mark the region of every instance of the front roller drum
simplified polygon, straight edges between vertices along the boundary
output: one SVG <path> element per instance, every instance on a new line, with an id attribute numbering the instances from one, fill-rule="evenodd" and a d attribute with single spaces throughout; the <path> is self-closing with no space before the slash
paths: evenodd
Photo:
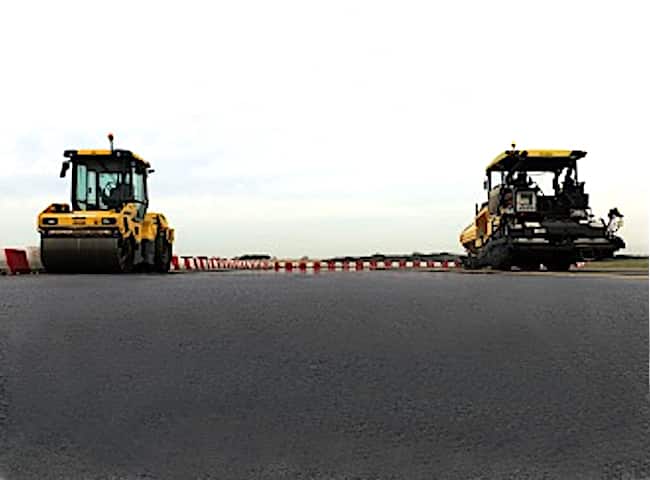
<path id="1" fill-rule="evenodd" d="M 74 237 L 70 238 L 42 237 L 41 242 L 41 260 L 46 271 L 52 273 L 127 273 L 133 271 L 134 253 L 133 244 L 129 239 L 115 238 L 82 238 Z"/>

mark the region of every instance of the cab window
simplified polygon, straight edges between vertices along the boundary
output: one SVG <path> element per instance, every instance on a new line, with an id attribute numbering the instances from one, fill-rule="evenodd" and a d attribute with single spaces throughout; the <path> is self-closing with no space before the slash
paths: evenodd
<path id="1" fill-rule="evenodd" d="M 82 164 L 77 164 L 76 181 L 76 193 L 75 197 L 78 209 L 83 210 L 87 210 L 87 191 L 88 187 L 87 182 L 87 169 L 86 165 Z"/>
<path id="2" fill-rule="evenodd" d="M 142 172 L 134 171 L 133 174 L 133 188 L 134 200 L 137 202 L 145 202 L 146 200 L 144 184 L 144 176 Z"/>
<path id="3" fill-rule="evenodd" d="M 99 172 L 99 190 L 101 193 L 100 209 L 105 210 L 111 208 L 108 204 L 110 198 L 115 197 L 117 200 L 117 195 L 116 190 L 118 186 L 123 184 L 122 174 L 119 172 Z"/>
<path id="4" fill-rule="evenodd" d="M 133 199 L 137 206 L 138 216 L 141 220 L 145 216 L 147 204 L 144 172 L 140 169 L 134 166 L 132 171 L 133 185 Z"/>
<path id="5" fill-rule="evenodd" d="M 89 170 L 87 173 L 87 203 L 89 209 L 93 209 L 97 208 L 97 176 L 95 170 Z"/>

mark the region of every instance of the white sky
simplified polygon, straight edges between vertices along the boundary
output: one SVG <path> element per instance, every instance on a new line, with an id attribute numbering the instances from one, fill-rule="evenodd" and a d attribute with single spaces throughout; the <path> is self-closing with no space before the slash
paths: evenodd
<path id="1" fill-rule="evenodd" d="M 23 1 L 4 4 L 0 21 L 0 245 L 36 245 L 35 217 L 49 203 L 68 200 L 69 185 L 57 177 L 64 148 L 106 148 L 106 132 L 114 131 L 117 147 L 134 150 L 149 160 L 157 170 L 150 180 L 151 207 L 164 212 L 177 230 L 177 252 L 227 256 L 259 251 L 280 256 L 355 254 L 424 251 L 461 251 L 457 234 L 473 217 L 474 203 L 483 200 L 483 167 L 515 139 L 519 148 L 569 148 L 589 151 L 579 167 L 597 217 L 616 205 L 625 216 L 624 236 L 630 253 L 648 253 L 648 155 L 646 147 L 650 107 L 648 60 L 649 32 L 644 2 L 448 2 L 308 1 L 154 2 L 37 2 Z"/>

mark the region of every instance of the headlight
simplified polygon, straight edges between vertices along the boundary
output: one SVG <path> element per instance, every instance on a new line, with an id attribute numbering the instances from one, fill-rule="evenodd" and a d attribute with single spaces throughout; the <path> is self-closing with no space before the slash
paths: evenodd
<path id="1" fill-rule="evenodd" d="M 46 217 L 41 221 L 46 225 L 57 225 L 58 223 L 58 219 L 56 218 L 50 217 Z"/>
<path id="2" fill-rule="evenodd" d="M 117 219 L 114 217 L 103 217 L 101 223 L 104 225 L 113 225 L 117 223 Z"/>

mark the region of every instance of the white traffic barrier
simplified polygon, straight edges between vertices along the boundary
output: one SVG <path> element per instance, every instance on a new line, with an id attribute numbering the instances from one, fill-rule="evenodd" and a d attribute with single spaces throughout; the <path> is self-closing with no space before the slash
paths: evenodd
<path id="1" fill-rule="evenodd" d="M 11 273 L 8 262 L 7 261 L 5 253 L 5 249 L 0 249 L 0 274 L 3 274 L 2 275 Z"/>
<path id="2" fill-rule="evenodd" d="M 26 250 L 27 260 L 30 268 L 32 272 L 43 272 L 44 270 L 41 259 L 40 247 L 36 246 L 29 246 L 24 250 Z"/>

